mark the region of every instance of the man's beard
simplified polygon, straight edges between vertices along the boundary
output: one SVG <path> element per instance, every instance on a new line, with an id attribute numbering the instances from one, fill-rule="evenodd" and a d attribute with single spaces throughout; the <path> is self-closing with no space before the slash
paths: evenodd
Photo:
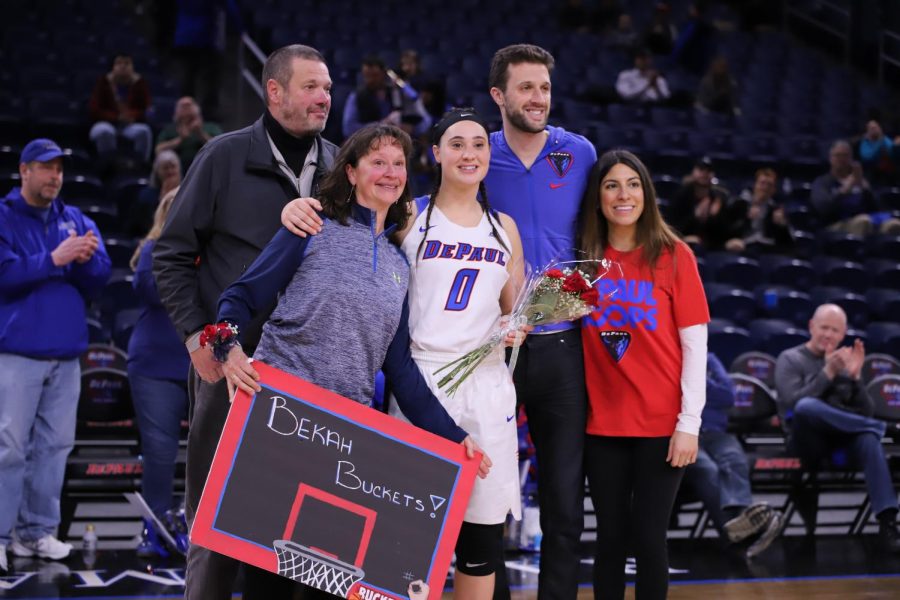
<path id="1" fill-rule="evenodd" d="M 507 113 L 507 117 L 511 125 L 520 130 L 529 133 L 538 133 L 543 132 L 547 124 L 547 118 L 545 117 L 542 124 L 536 125 L 528 121 L 525 115 L 525 108 L 517 111 Z"/>

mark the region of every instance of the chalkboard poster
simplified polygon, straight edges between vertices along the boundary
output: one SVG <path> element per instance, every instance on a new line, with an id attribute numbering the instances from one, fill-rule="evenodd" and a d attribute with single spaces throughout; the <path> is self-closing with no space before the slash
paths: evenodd
<path id="1" fill-rule="evenodd" d="M 461 446 L 256 361 L 262 391 L 252 396 L 239 391 L 231 407 L 191 532 L 191 542 L 345 598 L 406 599 L 409 582 L 420 579 L 430 586 L 430 597 L 439 599 L 480 459 L 467 459 Z"/>

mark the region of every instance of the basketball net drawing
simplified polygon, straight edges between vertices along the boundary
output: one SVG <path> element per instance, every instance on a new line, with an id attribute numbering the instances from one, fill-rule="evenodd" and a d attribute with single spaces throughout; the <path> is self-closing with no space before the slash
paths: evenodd
<path id="1" fill-rule="evenodd" d="M 278 574 L 309 586 L 346 598 L 354 584 L 362 580 L 366 574 L 362 568 L 376 518 L 375 511 L 306 484 L 300 483 L 285 529 L 283 539 L 272 541 L 278 562 Z"/>

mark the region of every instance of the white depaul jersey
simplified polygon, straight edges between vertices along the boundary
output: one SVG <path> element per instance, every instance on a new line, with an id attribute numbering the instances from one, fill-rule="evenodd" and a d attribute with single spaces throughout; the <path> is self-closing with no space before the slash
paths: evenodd
<path id="1" fill-rule="evenodd" d="M 420 212 L 401 246 L 411 265 L 409 288 L 411 350 L 461 355 L 476 348 L 495 327 L 501 314 L 499 300 L 501 291 L 508 279 L 507 265 L 510 259 L 510 242 L 495 213 L 490 217 L 504 244 L 495 239 L 487 214 L 473 227 L 464 227 L 451 222 L 435 205 L 426 231 L 427 202 L 420 202 Z M 425 242 L 416 256 L 423 238 Z"/>

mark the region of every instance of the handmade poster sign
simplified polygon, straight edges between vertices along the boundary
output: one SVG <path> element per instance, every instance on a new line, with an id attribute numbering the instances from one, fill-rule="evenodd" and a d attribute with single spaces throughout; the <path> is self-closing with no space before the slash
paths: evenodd
<path id="1" fill-rule="evenodd" d="M 407 590 L 411 581 L 422 580 L 430 587 L 429 597 L 439 599 L 481 456 L 467 460 L 463 447 L 256 361 L 262 391 L 252 396 L 239 391 L 233 401 L 191 532 L 191 542 L 345 598 L 396 600 L 408 598 Z"/>

